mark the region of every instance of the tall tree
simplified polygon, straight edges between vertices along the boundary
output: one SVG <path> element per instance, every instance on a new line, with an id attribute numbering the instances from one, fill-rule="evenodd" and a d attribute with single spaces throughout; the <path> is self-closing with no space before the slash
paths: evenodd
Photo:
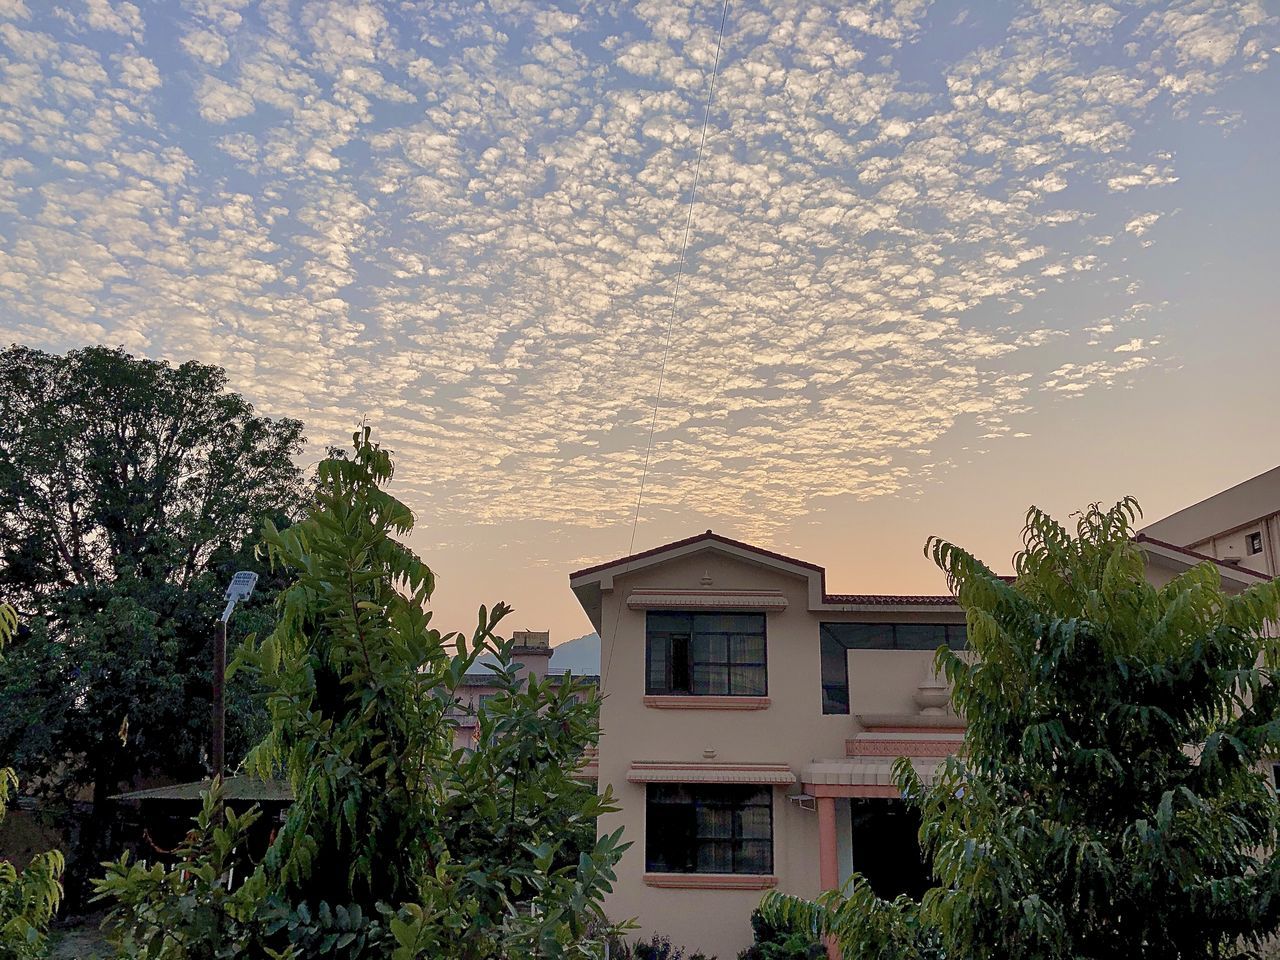
<path id="1" fill-rule="evenodd" d="M 209 807 L 180 868 L 169 872 L 124 858 L 110 866 L 97 890 L 115 903 L 108 922 L 124 952 L 143 944 L 160 960 L 291 952 L 297 957 L 459 960 L 598 957 L 610 929 L 600 907 L 622 849 L 618 832 L 574 850 L 576 828 L 613 809 L 610 789 L 602 795 L 576 775 L 599 734 L 597 709 L 583 684 L 559 677 L 523 679 L 511 659 L 512 645 L 493 632 L 509 608 L 481 609 L 472 635 L 443 634 L 431 625 L 432 571 L 399 540 L 414 526 L 411 511 L 382 488 L 392 475 L 391 458 L 363 430 L 349 456 L 336 453 L 319 465 L 316 505 L 307 518 L 284 531 L 267 526 L 264 539 L 270 557 L 295 577 L 281 599 L 281 618 L 274 632 L 242 650 L 235 668 L 259 674 L 268 693 L 272 730 L 247 765 L 261 775 L 287 775 L 295 798 L 258 871 L 248 880 L 253 896 L 222 896 L 216 889 L 229 887 L 233 825 L 218 833 Z M 464 676 L 484 652 L 496 653 L 492 682 L 499 692 L 480 711 L 475 749 L 454 748 Z M 234 941 L 221 942 L 211 931 L 234 931 Z"/>
<path id="2" fill-rule="evenodd" d="M 21 773 L 75 791 L 91 785 L 95 814 L 83 836 L 88 847 L 75 852 L 95 863 L 107 797 L 141 773 L 200 776 L 209 729 L 209 645 L 227 576 L 236 566 L 252 566 L 251 542 L 265 517 L 285 524 L 300 510 L 304 492 L 302 474 L 293 461 L 303 442 L 301 423 L 258 416 L 243 398 L 228 390 L 223 370 L 191 361 L 177 366 L 133 357 L 119 349 L 89 348 L 58 356 L 16 345 L 0 354 L 0 470 L 0 590 L 13 601 L 27 624 L 0 670 L 0 752 L 14 757 Z"/>
<path id="3" fill-rule="evenodd" d="M 955 705 L 968 722 L 962 759 L 952 760 L 931 788 L 922 787 L 905 761 L 898 764 L 900 786 L 922 809 L 921 838 L 937 883 L 919 903 L 878 901 L 861 880 L 815 904 L 774 894 L 763 907 L 772 920 L 810 925 L 835 936 L 847 958 L 926 956 L 1103 960 L 1250 956 L 1280 925 L 1280 858 L 1273 857 L 1280 831 L 1280 803 L 1262 770 L 1280 748 L 1280 690 L 1276 682 L 1277 648 L 1268 628 L 1280 617 L 1280 580 L 1231 596 L 1223 592 L 1215 565 L 1203 562 L 1159 589 L 1147 581 L 1143 554 L 1132 538 L 1137 504 L 1127 499 L 1107 510 L 1094 506 L 1083 513 L 1073 533 L 1037 509 L 1029 513 L 1014 583 L 1007 583 L 966 551 L 938 539 L 927 545 L 967 612 L 971 652 L 938 651 L 938 660 L 952 684 Z"/>

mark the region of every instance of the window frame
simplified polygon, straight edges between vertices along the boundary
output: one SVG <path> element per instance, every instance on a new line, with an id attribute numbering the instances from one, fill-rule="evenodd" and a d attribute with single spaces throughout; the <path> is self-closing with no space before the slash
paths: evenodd
<path id="1" fill-rule="evenodd" d="M 645 872 L 650 874 L 684 876 L 772 876 L 775 868 L 775 840 L 774 787 L 768 784 L 683 783 L 651 782 L 646 784 L 645 809 Z M 659 860 L 657 841 L 664 838 L 669 844 L 676 831 L 665 826 L 660 829 L 655 827 L 655 806 L 679 809 L 688 807 L 695 831 L 684 851 L 685 868 L 681 869 Z M 704 808 L 730 810 L 731 832 L 730 837 L 700 836 L 696 832 L 700 813 Z M 703 844 L 730 844 L 730 869 L 726 871 L 698 870 L 699 854 Z M 742 815 L 747 809 L 767 809 L 767 838 L 745 837 L 741 833 Z M 655 800 L 654 793 L 666 789 L 683 789 L 693 797 L 689 802 L 679 802 Z M 749 844 L 763 844 L 766 851 L 763 863 L 740 862 L 740 857 L 746 862 L 745 846 Z M 726 803 L 720 798 L 739 791 L 745 796 L 762 795 L 766 798 L 765 802 L 745 800 L 735 803 Z"/>
<path id="2" fill-rule="evenodd" d="M 762 698 L 768 696 L 768 617 L 763 611 L 693 611 L 647 610 L 645 622 L 645 696 Z M 703 636 L 725 636 L 724 659 L 698 661 L 695 657 L 698 618 L 741 617 L 758 618 L 760 626 L 759 636 L 761 651 L 760 660 L 739 660 L 734 657 L 733 636 L 757 636 L 739 631 L 704 631 Z M 699 665 L 725 668 L 726 675 L 726 693 L 696 690 L 696 672 Z M 760 685 L 758 690 L 740 691 L 734 689 L 734 667 L 760 670 Z M 651 626 L 654 617 L 687 618 L 688 630 L 682 634 L 671 630 L 656 630 Z M 654 685 L 654 657 L 657 633 L 663 635 L 664 678 L 662 687 Z"/>
<path id="3" fill-rule="evenodd" d="M 967 648 L 967 624 L 947 622 L 893 621 L 824 621 L 819 624 L 819 654 L 821 707 L 823 715 L 849 715 L 852 711 L 847 653 L 852 650 L 934 651 L 943 644 L 954 650 L 962 650 Z M 941 629 L 941 643 L 901 642 L 898 637 L 898 627 L 932 627 Z M 840 660 L 840 680 L 833 680 L 827 673 L 825 660 L 833 653 L 832 644 L 843 648 L 843 656 Z M 868 631 L 869 637 L 865 640 L 837 637 L 831 627 L 858 627 L 877 628 Z M 881 636 L 888 635 L 888 643 L 875 642 L 874 638 L 877 634 Z M 843 690 L 843 698 L 837 696 Z"/>
<path id="4" fill-rule="evenodd" d="M 1262 533 L 1258 530 L 1245 535 L 1247 555 L 1251 556 L 1255 556 L 1263 553 L 1263 549 Z"/>

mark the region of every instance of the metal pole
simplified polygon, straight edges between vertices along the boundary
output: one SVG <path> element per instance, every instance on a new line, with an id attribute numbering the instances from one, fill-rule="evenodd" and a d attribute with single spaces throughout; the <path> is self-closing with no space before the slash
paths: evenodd
<path id="1" fill-rule="evenodd" d="M 214 778 L 221 778 L 225 770 L 225 682 L 227 627 L 226 618 L 219 621 L 219 627 L 215 643 L 213 671 L 212 764 Z"/>

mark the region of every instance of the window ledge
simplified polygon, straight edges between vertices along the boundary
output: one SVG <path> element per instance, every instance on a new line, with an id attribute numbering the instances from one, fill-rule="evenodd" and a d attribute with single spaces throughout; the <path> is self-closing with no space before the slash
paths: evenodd
<path id="1" fill-rule="evenodd" d="M 661 888 L 688 889 L 761 890 L 776 887 L 779 879 L 774 875 L 733 874 L 662 873 L 644 873 L 643 882 L 648 886 Z"/>
<path id="2" fill-rule="evenodd" d="M 768 696 L 729 696 L 707 695 L 645 695 L 643 699 L 645 707 L 656 709 L 703 710 L 760 710 L 769 708 L 772 702 Z"/>

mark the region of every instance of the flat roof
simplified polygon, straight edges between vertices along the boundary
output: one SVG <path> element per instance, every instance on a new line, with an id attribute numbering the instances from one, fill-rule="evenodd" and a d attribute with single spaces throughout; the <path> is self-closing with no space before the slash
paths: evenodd
<path id="1" fill-rule="evenodd" d="M 1143 528 L 1141 534 L 1169 543 L 1187 547 L 1250 524 L 1280 511 L 1280 465 L 1180 510 Z"/>

